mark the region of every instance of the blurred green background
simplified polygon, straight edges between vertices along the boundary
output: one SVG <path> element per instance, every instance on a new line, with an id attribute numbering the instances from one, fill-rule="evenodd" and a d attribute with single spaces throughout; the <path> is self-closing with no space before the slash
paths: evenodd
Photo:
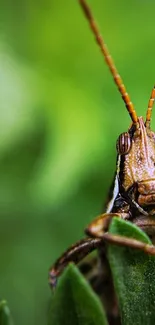
<path id="1" fill-rule="evenodd" d="M 126 131 L 130 124 L 130 119 L 100 52 L 94 40 L 77 1 L 29 0 L 1 0 L 0 5 L 0 262 L 0 296 L 8 300 L 16 324 L 46 324 L 50 293 L 47 281 L 48 267 L 68 246 L 83 236 L 83 229 L 102 209 L 114 173 L 116 156 L 115 143 L 119 133 Z M 106 41 L 138 113 L 145 116 L 148 100 L 155 81 L 155 29 L 154 22 L 155 2 L 142 0 L 122 1 L 89 0 L 89 2 L 98 21 Z M 155 127 L 155 121 L 151 124 Z"/>

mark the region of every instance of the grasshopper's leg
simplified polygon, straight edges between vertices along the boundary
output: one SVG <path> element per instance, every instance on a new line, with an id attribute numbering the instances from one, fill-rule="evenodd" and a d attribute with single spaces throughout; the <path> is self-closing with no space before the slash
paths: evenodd
<path id="1" fill-rule="evenodd" d="M 110 224 L 113 217 L 118 217 L 122 219 L 127 220 L 131 217 L 130 216 L 128 213 L 104 213 L 99 216 L 89 224 L 87 228 L 86 227 L 85 232 L 89 237 L 100 238 L 98 237 L 102 238 L 103 234 L 104 233 L 108 231 L 109 227 Z"/>
<path id="2" fill-rule="evenodd" d="M 129 238 L 125 236 L 114 235 L 107 232 L 108 230 L 109 225 L 111 221 L 112 217 L 117 216 L 124 219 L 128 219 L 128 216 L 123 213 L 123 214 L 114 213 L 110 213 L 108 214 L 104 214 L 99 217 L 88 226 L 85 232 L 91 237 L 95 238 L 99 238 L 106 242 L 110 243 L 115 245 L 128 247 L 140 250 L 146 253 L 151 255 L 155 255 L 155 246 L 153 245 L 147 244 L 133 238 Z"/>
<path id="3" fill-rule="evenodd" d="M 76 264 L 81 261 L 84 257 L 94 250 L 100 247 L 103 243 L 103 239 L 101 238 L 86 238 L 79 241 L 73 245 L 66 251 L 64 253 L 55 263 L 50 269 L 49 272 L 49 283 L 52 288 L 54 288 L 56 286 L 57 278 L 63 271 L 65 267 L 66 267 L 68 263 L 72 262 Z"/>

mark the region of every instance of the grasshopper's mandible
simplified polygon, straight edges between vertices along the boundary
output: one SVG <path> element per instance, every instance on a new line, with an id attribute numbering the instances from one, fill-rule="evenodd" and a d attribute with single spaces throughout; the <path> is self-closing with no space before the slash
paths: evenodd
<path id="1" fill-rule="evenodd" d="M 151 255 L 155 255 L 155 246 L 146 244 L 137 240 L 125 237 L 117 236 L 108 233 L 109 224 L 114 216 L 130 221 L 138 226 L 148 234 L 151 238 L 155 237 L 155 207 L 155 132 L 151 131 L 150 126 L 152 110 L 155 97 L 155 85 L 152 91 L 150 97 L 146 114 L 145 122 L 142 117 L 138 117 L 121 78 L 117 70 L 110 54 L 99 31 L 98 27 L 90 10 L 85 0 L 78 0 L 88 21 L 92 31 L 99 46 L 116 84 L 119 91 L 124 101 L 131 118 L 132 124 L 127 132 L 122 133 L 117 140 L 117 166 L 114 180 L 113 187 L 105 213 L 97 217 L 85 230 L 87 237 L 81 240 L 69 248 L 56 262 L 50 269 L 49 274 L 49 282 L 51 287 L 55 286 L 56 280 L 69 262 L 78 263 L 88 254 L 95 249 L 99 249 L 100 257 L 102 256 L 101 263 L 103 260 L 103 248 L 105 243 L 113 243 L 117 245 L 126 246 L 141 250 Z"/>

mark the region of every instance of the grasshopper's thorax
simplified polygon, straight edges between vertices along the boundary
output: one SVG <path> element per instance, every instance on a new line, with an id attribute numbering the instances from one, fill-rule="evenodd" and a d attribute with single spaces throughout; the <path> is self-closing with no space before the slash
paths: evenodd
<path id="1" fill-rule="evenodd" d="M 128 132 L 121 134 L 119 138 L 117 143 L 117 147 L 119 154 L 118 158 L 119 162 L 118 167 L 118 176 L 121 186 L 120 190 L 127 192 L 131 190 L 131 191 L 139 205 L 143 206 L 155 204 L 155 133 L 151 131 L 149 127 L 145 126 L 144 122 L 142 117 L 138 117 L 138 121 L 136 126 L 132 125 Z"/>

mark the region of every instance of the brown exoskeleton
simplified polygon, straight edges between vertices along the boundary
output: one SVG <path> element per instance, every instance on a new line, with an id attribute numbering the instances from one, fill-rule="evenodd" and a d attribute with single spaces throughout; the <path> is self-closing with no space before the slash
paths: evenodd
<path id="1" fill-rule="evenodd" d="M 146 244 L 140 241 L 123 236 L 113 235 L 108 232 L 109 224 L 114 216 L 130 221 L 146 232 L 151 239 L 155 238 L 155 142 L 155 133 L 150 130 L 150 125 L 152 109 L 155 97 L 155 85 L 152 91 L 149 101 L 145 123 L 142 117 L 138 117 L 120 76 L 117 71 L 113 61 L 105 44 L 100 34 L 96 23 L 88 6 L 84 0 L 78 0 L 89 22 L 90 26 L 116 84 L 121 94 L 131 118 L 132 124 L 127 132 L 121 134 L 117 141 L 117 167 L 109 202 L 106 208 L 106 212 L 98 217 L 89 225 L 85 231 L 87 237 L 81 240 L 69 248 L 56 262 L 50 269 L 49 274 L 49 282 L 51 287 L 55 286 L 57 277 L 61 274 L 64 269 L 69 262 L 78 263 L 91 252 L 97 248 L 99 252 L 99 259 L 97 275 L 89 280 L 95 290 L 101 297 L 106 306 L 105 307 L 111 324 L 119 324 L 119 318 L 112 280 L 109 276 L 110 272 L 109 265 L 106 256 L 106 248 L 105 243 L 110 243 L 123 246 L 126 246 L 141 250 L 148 254 L 155 255 L 155 246 Z M 110 293 L 110 303 L 107 302 L 106 297 L 107 292 Z M 86 268 L 81 265 L 82 272 L 86 274 Z M 106 290 L 106 283 L 108 287 Z"/>

